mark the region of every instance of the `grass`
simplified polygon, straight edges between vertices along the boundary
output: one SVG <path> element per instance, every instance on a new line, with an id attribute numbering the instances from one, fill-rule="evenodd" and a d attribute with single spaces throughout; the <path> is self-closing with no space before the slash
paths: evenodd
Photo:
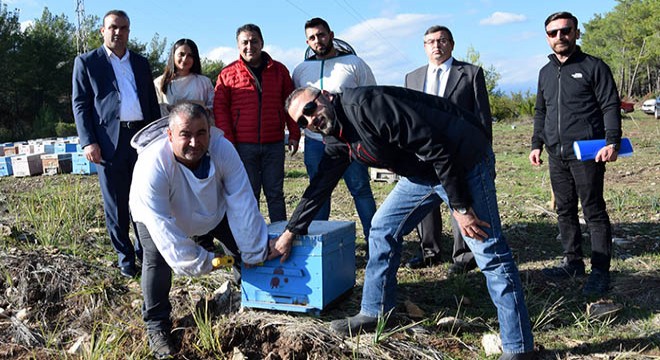
<path id="1" fill-rule="evenodd" d="M 498 199 L 504 232 L 519 266 L 537 345 L 543 349 L 541 359 L 651 359 L 660 357 L 660 203 L 660 121 L 635 113 L 634 119 L 624 119 L 624 135 L 632 139 L 635 155 L 607 165 L 605 195 L 615 238 L 623 240 L 613 246 L 612 276 L 613 288 L 603 299 L 583 298 L 580 290 L 586 278 L 554 282 L 545 280 L 539 270 L 554 263 L 561 255 L 556 216 L 549 206 L 550 188 L 547 165 L 532 168 L 527 159 L 532 124 L 528 120 L 515 124 L 494 124 Z M 409 321 L 395 330 L 380 327 L 373 338 L 363 334 L 353 334 L 351 346 L 327 333 L 328 321 L 355 314 L 359 309 L 366 245 L 359 220 L 346 186 L 342 182 L 333 195 L 331 219 L 357 222 L 357 285 L 350 297 L 309 325 L 309 317 L 253 312 L 210 315 L 198 302 L 232 275 L 219 271 L 201 278 L 174 277 L 172 295 L 174 325 L 181 333 L 177 338 L 182 358 L 229 358 L 236 347 L 249 358 L 337 358 L 348 359 L 407 358 L 494 359 L 498 356 L 486 356 L 481 347 L 481 336 L 498 330 L 497 315 L 487 293 L 484 277 L 478 272 L 448 278 L 448 263 L 429 269 L 400 269 L 397 315 L 406 318 L 405 301 L 413 302 L 425 313 L 421 322 Z M 34 314 L 27 325 L 44 338 L 47 350 L 12 343 L 9 336 L 0 335 L 0 357 L 47 358 L 78 358 L 65 352 L 81 332 L 89 334 L 83 359 L 144 358 L 148 353 L 140 311 L 141 301 L 139 282 L 121 279 L 112 267 L 115 258 L 105 231 L 101 199 L 96 176 L 60 175 L 51 177 L 0 178 L 0 225 L 11 227 L 11 234 L 0 240 L 0 305 L 8 315 L 28 306 L 25 282 L 21 276 L 38 276 L 44 261 L 31 257 L 29 266 L 16 265 L 21 252 L 44 255 L 63 253 L 90 268 L 70 278 L 59 274 L 58 280 L 73 282 L 87 280 L 79 287 L 61 292 L 61 306 L 50 307 L 48 313 Z M 308 182 L 300 154 L 287 158 L 285 188 L 287 211 L 290 216 Z M 588 305 L 599 299 L 624 306 L 615 316 L 596 319 L 588 316 Z M 394 185 L 375 181 L 372 186 L 377 203 L 381 203 Z M 468 324 L 462 327 L 439 328 L 435 322 L 448 314 Z M 415 233 L 405 237 L 403 260 L 413 256 L 418 246 Z M 443 258 L 449 262 L 452 230 L 446 224 L 442 240 Z M 13 328 L 0 317 L 0 334 L 10 334 Z M 585 252 L 590 253 L 589 240 L 585 235 Z M 446 210 L 443 223 L 450 224 Z M 260 209 L 267 212 L 263 197 Z M 31 304 L 37 312 L 39 301 Z"/>

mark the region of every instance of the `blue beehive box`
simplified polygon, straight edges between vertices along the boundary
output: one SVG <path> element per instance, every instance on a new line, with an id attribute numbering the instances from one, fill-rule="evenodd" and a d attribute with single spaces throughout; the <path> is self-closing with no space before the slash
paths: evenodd
<path id="1" fill-rule="evenodd" d="M 356 275 L 355 254 L 355 223 L 340 221 L 313 221 L 308 230 L 308 235 L 296 236 L 290 257 L 285 263 L 281 263 L 279 258 L 265 262 L 263 265 L 242 269 L 242 306 L 246 307 L 309 313 L 317 315 L 329 304 L 354 287 Z M 287 222 L 278 222 L 268 226 L 269 239 L 277 238 L 285 229 Z"/>
<path id="2" fill-rule="evenodd" d="M 72 174 L 93 174 L 97 173 L 96 167 L 94 163 L 89 162 L 86 158 L 84 153 L 72 153 Z"/>
<path id="3" fill-rule="evenodd" d="M 9 156 L 2 156 L 4 157 L 0 157 L 0 177 L 5 176 L 9 176 L 13 175 L 12 164 L 11 157 Z"/>
<path id="4" fill-rule="evenodd" d="M 73 153 L 77 151 L 76 144 L 70 143 L 56 143 L 55 146 L 55 153 Z"/>

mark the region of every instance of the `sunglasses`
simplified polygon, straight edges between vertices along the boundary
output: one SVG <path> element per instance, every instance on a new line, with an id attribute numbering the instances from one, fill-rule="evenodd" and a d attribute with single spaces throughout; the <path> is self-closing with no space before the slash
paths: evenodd
<path id="1" fill-rule="evenodd" d="M 304 129 L 308 126 L 308 122 L 306 118 L 303 116 L 311 116 L 316 112 L 318 105 L 316 101 L 319 97 L 321 95 L 321 91 L 319 91 L 313 99 L 309 102 L 304 105 L 302 111 L 302 116 L 297 121 L 299 128 Z"/>
<path id="2" fill-rule="evenodd" d="M 546 31 L 546 34 L 550 37 L 555 37 L 559 31 L 562 35 L 569 35 L 572 31 L 573 30 L 572 27 L 568 26 L 570 27 L 565 27 L 557 29 L 550 30 Z"/>

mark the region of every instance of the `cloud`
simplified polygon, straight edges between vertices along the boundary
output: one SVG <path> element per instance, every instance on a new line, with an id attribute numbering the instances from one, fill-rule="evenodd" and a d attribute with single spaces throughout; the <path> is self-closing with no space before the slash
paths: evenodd
<path id="1" fill-rule="evenodd" d="M 20 28 L 23 33 L 28 27 L 29 27 L 33 26 L 35 23 L 35 21 L 33 20 L 29 20 L 21 22 L 20 23 Z"/>
<path id="2" fill-rule="evenodd" d="M 278 46 L 265 45 L 263 51 L 267 52 L 272 58 L 282 63 L 292 72 L 296 65 L 302 61 L 303 59 L 305 48 L 290 48 L 284 49 Z M 222 46 L 220 47 L 216 47 L 205 54 L 201 54 L 201 58 L 207 58 L 211 60 L 221 60 L 226 66 L 239 58 L 238 49 L 234 47 L 226 47 Z"/>
<path id="3" fill-rule="evenodd" d="M 445 19 L 449 17 L 429 14 L 401 14 L 391 17 L 384 17 L 369 19 L 353 26 L 337 34 L 337 37 L 350 43 L 359 55 L 370 67 L 380 85 L 402 85 L 404 75 L 418 65 L 416 61 L 411 60 L 410 51 L 422 52 L 421 40 L 424 32 L 428 27 L 441 19 Z"/>
<path id="4" fill-rule="evenodd" d="M 217 47 L 211 50 L 207 53 L 200 56 L 203 58 L 207 58 L 211 60 L 220 60 L 226 65 L 238 59 L 238 50 L 234 47 L 224 47 L 220 46 L 222 47 Z"/>
<path id="5" fill-rule="evenodd" d="M 492 64 L 500 74 L 501 78 L 498 83 L 498 87 L 506 89 L 531 87 L 531 91 L 536 91 L 536 85 L 539 71 L 548 61 L 546 54 L 538 54 L 522 59 L 499 59 Z"/>
<path id="6" fill-rule="evenodd" d="M 518 14 L 503 12 L 494 12 L 490 17 L 480 20 L 480 25 L 501 25 L 518 22 L 522 22 L 527 20 L 526 16 L 522 14 Z"/>

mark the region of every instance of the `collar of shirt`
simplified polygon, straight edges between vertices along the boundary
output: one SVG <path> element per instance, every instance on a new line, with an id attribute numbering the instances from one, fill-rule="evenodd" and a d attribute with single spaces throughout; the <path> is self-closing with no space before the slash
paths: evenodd
<path id="1" fill-rule="evenodd" d="M 429 63 L 428 68 L 428 74 L 434 74 L 437 70 L 438 68 L 442 70 L 444 72 L 448 72 L 451 68 L 451 66 L 453 62 L 453 57 L 451 57 L 437 67 L 435 64 Z"/>
<path id="2" fill-rule="evenodd" d="M 112 59 L 117 60 L 120 62 L 124 62 L 129 60 L 130 56 L 130 51 L 127 49 L 123 57 L 120 58 L 115 54 L 108 48 L 107 48 L 104 43 L 103 47 L 108 57 L 108 58 Z"/>

